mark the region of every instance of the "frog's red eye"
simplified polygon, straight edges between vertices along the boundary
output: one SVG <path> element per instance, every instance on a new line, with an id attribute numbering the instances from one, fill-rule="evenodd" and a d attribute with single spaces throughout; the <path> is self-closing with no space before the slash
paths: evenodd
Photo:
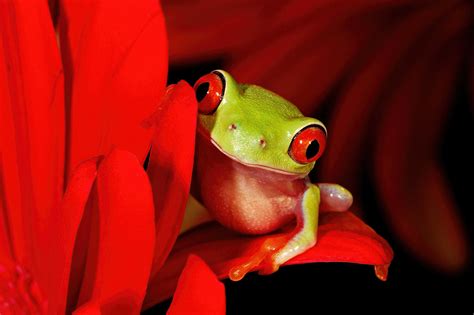
<path id="1" fill-rule="evenodd" d="M 289 148 L 288 153 L 293 160 L 301 164 L 305 164 L 313 162 L 320 158 L 320 157 L 324 151 L 326 144 L 326 134 L 324 130 L 320 126 L 316 125 L 311 125 L 306 127 L 300 131 L 294 136 Z"/>
<path id="2" fill-rule="evenodd" d="M 223 97 L 224 86 L 224 82 L 217 72 L 213 72 L 202 77 L 195 83 L 194 88 L 196 96 L 198 103 L 198 109 L 201 114 L 212 114 L 217 108 L 221 102 Z"/>

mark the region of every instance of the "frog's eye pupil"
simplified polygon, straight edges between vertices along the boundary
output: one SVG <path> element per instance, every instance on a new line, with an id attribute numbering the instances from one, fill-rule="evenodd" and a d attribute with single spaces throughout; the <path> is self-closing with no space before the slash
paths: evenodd
<path id="1" fill-rule="evenodd" d="M 324 151 L 326 142 L 326 134 L 322 126 L 316 125 L 309 125 L 302 129 L 294 136 L 289 148 L 288 153 L 293 160 L 298 163 L 302 164 L 306 164 L 311 163 L 319 159 Z"/>
<path id="2" fill-rule="evenodd" d="M 316 156 L 317 155 L 319 151 L 319 146 L 320 148 L 318 141 L 314 140 L 309 145 L 306 151 L 306 158 L 309 160 Z"/>
<path id="3" fill-rule="evenodd" d="M 210 115 L 214 113 L 217 109 L 221 102 L 223 98 L 225 84 L 224 77 L 218 72 L 212 72 L 202 77 L 195 83 L 194 87 L 196 99 L 198 103 L 198 109 L 200 114 Z"/>
<path id="4" fill-rule="evenodd" d="M 208 92 L 209 88 L 209 84 L 210 83 L 206 82 L 199 85 L 196 90 L 196 97 L 198 102 L 201 102 L 206 96 Z"/>

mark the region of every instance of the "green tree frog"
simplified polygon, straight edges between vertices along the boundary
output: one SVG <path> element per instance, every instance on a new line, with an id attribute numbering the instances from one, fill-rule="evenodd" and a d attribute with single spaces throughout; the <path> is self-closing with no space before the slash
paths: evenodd
<path id="1" fill-rule="evenodd" d="M 260 273 L 273 273 L 282 264 L 316 245 L 319 211 L 346 211 L 352 203 L 352 196 L 347 190 L 336 184 L 312 184 L 307 176 L 323 153 L 326 143 L 327 129 L 319 120 L 304 116 L 293 104 L 279 96 L 259 86 L 237 83 L 229 73 L 218 69 L 200 78 L 194 85 L 199 110 L 196 143 L 195 162 L 191 190 L 194 197 L 189 200 L 181 232 L 185 231 L 201 223 L 214 219 L 228 228 L 240 233 L 254 235 L 270 233 L 278 230 L 296 219 L 296 227 L 290 237 L 271 237 L 249 262 L 235 268 L 230 275 L 231 279 L 238 280 L 247 272 L 260 267 Z"/>

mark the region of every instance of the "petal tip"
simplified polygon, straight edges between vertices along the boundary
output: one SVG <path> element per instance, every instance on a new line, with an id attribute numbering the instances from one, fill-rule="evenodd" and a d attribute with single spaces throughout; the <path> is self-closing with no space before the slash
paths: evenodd
<path id="1" fill-rule="evenodd" d="M 374 267 L 375 273 L 378 279 L 385 282 L 387 280 L 389 268 L 390 264 L 385 264 L 383 265 L 375 265 Z"/>

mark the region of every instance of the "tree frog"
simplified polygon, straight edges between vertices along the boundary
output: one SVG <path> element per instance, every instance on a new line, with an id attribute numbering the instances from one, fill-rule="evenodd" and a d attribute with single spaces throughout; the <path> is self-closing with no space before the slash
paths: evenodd
<path id="1" fill-rule="evenodd" d="M 344 188 L 335 184 L 312 184 L 307 176 L 325 149 L 327 132 L 326 127 L 317 119 L 305 116 L 289 101 L 259 86 L 238 83 L 228 72 L 216 70 L 200 78 L 194 86 L 198 107 L 198 117 L 195 158 L 191 192 L 195 199 L 189 200 L 181 232 L 184 232 L 196 225 L 214 219 L 228 228 L 243 234 L 256 235 L 274 232 L 296 219 L 296 227 L 290 237 L 275 237 L 268 240 L 250 261 L 233 269 L 230 274 L 231 279 L 238 280 L 247 272 L 260 267 L 260 273 L 273 273 L 282 264 L 316 245 L 319 210 L 346 211 L 352 203 L 352 195 Z"/>

